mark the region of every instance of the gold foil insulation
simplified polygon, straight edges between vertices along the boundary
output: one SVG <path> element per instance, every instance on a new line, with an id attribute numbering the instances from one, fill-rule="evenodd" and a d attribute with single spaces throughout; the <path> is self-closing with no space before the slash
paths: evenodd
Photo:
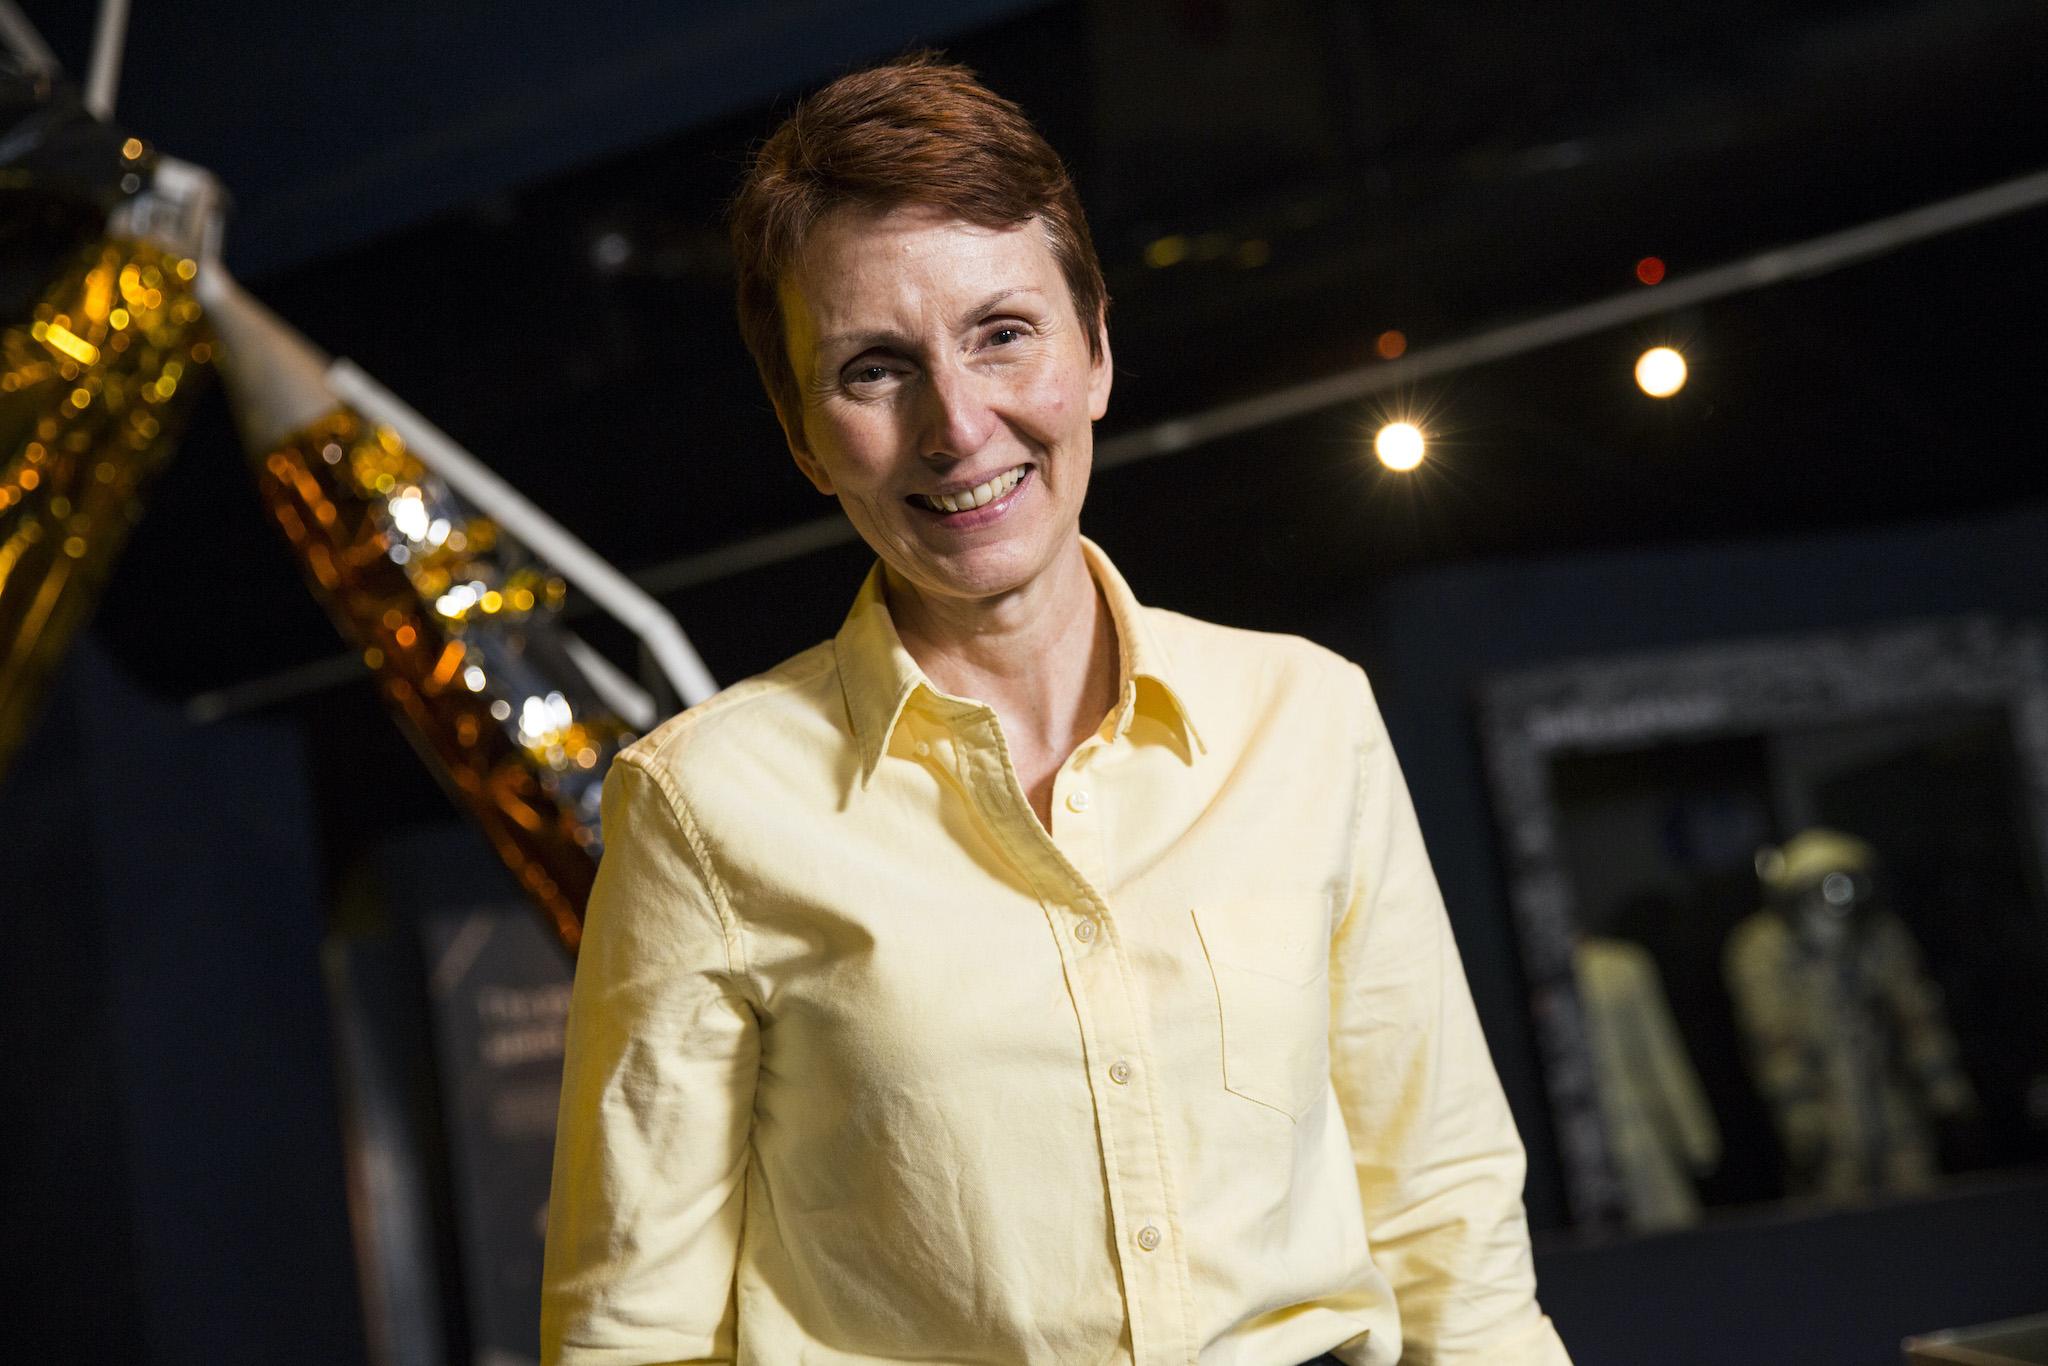
<path id="1" fill-rule="evenodd" d="M 565 946 L 575 950 L 600 848 L 598 809 L 602 778 L 617 750 L 634 737 L 600 702 L 565 647 L 556 616 L 565 586 L 423 466 L 389 429 L 373 428 L 341 409 L 293 436 L 256 463 L 260 492 L 341 631 L 358 647 L 418 750 L 477 819 L 507 865 L 547 912 Z"/>
<path id="2" fill-rule="evenodd" d="M 87 618 L 133 523 L 141 513 L 140 490 L 164 462 L 213 349 L 191 288 L 196 263 L 139 242 L 107 239 L 82 254 L 36 304 L 31 318 L 0 332 L 0 772 L 19 746 L 43 687 L 78 626 Z"/>

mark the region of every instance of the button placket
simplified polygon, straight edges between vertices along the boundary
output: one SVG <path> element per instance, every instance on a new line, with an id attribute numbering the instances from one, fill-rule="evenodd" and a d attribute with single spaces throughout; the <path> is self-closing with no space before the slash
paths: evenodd
<path id="1" fill-rule="evenodd" d="M 1103 781 L 1108 775 L 1103 767 L 1113 758 L 1110 744 L 1092 739 L 1084 742 L 1060 773 L 1055 788 L 1056 821 L 1054 827 L 1055 842 L 1080 874 L 1095 886 L 1108 886 L 1111 869 L 1111 853 Z"/>
<path id="2" fill-rule="evenodd" d="M 1120 1243 L 1135 1361 L 1148 1364 L 1183 1361 L 1188 1330 L 1179 1313 L 1186 1293 L 1184 1264 L 1168 1244 L 1161 1212 L 1171 1207 L 1170 1188 L 1154 1138 L 1154 1100 L 1136 1072 L 1142 1025 L 1122 987 L 1122 969 L 1107 917 L 1111 911 L 1091 894 L 1054 903 L 1070 920 L 1070 981 L 1086 1005 L 1083 1013 L 1084 1045 L 1095 1082 L 1094 1104 L 1105 1149 L 1111 1216 Z"/>
<path id="3" fill-rule="evenodd" d="M 1120 1250 L 1134 1360 L 1149 1366 L 1190 1360 L 1190 1327 L 1182 1310 L 1189 1300 L 1186 1260 L 1165 1240 L 1174 1204 L 1168 1162 L 1157 1141 L 1159 1117 L 1151 1089 L 1136 1072 L 1145 1050 L 1143 1015 L 1131 993 L 1122 943 L 1108 919 L 1113 911 L 1097 889 L 1107 886 L 1110 863 L 1099 762 L 1111 757 L 1106 752 L 1090 754 L 1085 786 L 1075 763 L 1062 773 L 1052 796 L 1056 819 L 1049 830 L 1030 811 L 1004 755 L 1003 772 L 973 786 L 974 796 L 1004 830 L 1012 832 L 1057 936 L 1081 1022 L 1084 1055 L 1103 1153 L 1110 1216 Z M 1073 811 L 1069 798 L 1085 790 L 1087 814 Z M 1000 752 L 1000 732 L 991 732 L 992 745 Z"/>

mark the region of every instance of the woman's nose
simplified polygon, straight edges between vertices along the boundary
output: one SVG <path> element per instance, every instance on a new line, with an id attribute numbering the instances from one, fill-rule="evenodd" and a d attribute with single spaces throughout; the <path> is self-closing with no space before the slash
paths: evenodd
<path id="1" fill-rule="evenodd" d="M 920 452 L 930 458 L 963 459 L 973 455 L 987 444 L 998 421 L 993 408 L 989 381 L 960 366 L 935 366 L 927 373 L 921 415 Z"/>

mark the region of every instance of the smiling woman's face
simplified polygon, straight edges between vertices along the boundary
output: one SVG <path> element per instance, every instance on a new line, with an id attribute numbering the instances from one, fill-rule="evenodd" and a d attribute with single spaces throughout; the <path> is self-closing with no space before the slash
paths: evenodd
<path id="1" fill-rule="evenodd" d="M 841 210 L 817 225 L 780 289 L 786 344 L 803 411 L 781 414 L 797 463 L 821 492 L 836 495 L 863 540 L 916 592 L 934 598 L 988 600 L 1027 586 L 1074 547 L 1092 459 L 1092 422 L 1106 410 L 1112 372 L 1106 336 L 1093 357 L 1056 258 L 1037 222 L 990 230 L 913 206 L 882 213 Z"/>

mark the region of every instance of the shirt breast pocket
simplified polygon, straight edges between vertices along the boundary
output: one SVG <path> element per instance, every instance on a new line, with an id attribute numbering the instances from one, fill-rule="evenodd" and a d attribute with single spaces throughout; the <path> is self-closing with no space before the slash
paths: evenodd
<path id="1" fill-rule="evenodd" d="M 1298 1120 L 1322 1098 L 1328 1089 L 1328 942 L 1321 907 L 1275 901 L 1194 908 L 1192 915 L 1214 983 L 1221 1023 L 1222 1072 L 1225 1087 L 1237 1095 Z"/>

